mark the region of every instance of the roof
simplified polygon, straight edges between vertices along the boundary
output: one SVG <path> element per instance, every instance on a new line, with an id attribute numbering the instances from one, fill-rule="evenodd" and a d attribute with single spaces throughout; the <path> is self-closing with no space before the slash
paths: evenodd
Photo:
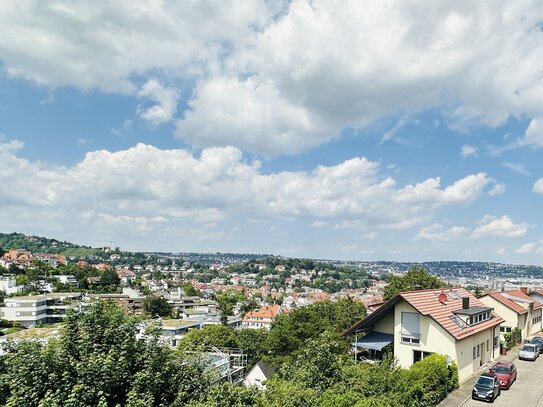
<path id="1" fill-rule="evenodd" d="M 455 314 L 464 315 L 474 315 L 487 311 L 492 310 L 492 308 L 490 307 L 483 307 L 475 306 L 467 309 L 461 309 L 454 311 Z"/>
<path id="2" fill-rule="evenodd" d="M 489 296 L 499 302 L 503 305 L 509 308 L 514 311 L 518 314 L 523 314 L 527 313 L 527 310 L 523 307 L 512 300 L 504 296 L 501 293 L 495 292 L 484 295 L 486 296 L 482 297 Z"/>
<path id="3" fill-rule="evenodd" d="M 502 294 L 506 294 L 511 300 L 516 301 L 525 302 L 532 304 L 533 304 L 533 309 L 541 309 L 543 306 L 541 303 L 535 300 L 525 293 L 519 290 L 513 290 L 509 291 L 506 291 Z M 510 298 L 513 297 L 515 298 Z"/>
<path id="4" fill-rule="evenodd" d="M 375 350 L 380 351 L 386 346 L 391 344 L 394 340 L 394 335 L 375 331 L 372 331 L 363 337 L 359 339 L 355 342 L 353 342 L 353 346 L 361 347 L 367 349 L 371 349 Z"/>
<path id="5" fill-rule="evenodd" d="M 274 367 L 268 365 L 261 361 L 260 361 L 255 364 L 255 365 L 252 370 L 258 367 L 262 372 L 266 378 L 266 379 L 270 379 L 274 374 L 275 372 L 275 368 L 272 368 Z"/>
<path id="6" fill-rule="evenodd" d="M 500 317 L 494 314 L 491 319 L 485 321 L 471 326 L 466 324 L 454 313 L 462 308 L 463 298 L 468 297 L 470 300 L 470 307 L 487 307 L 480 300 L 475 297 L 464 288 L 456 288 L 454 289 L 440 289 L 420 290 L 405 292 L 401 292 L 396 295 L 371 314 L 344 332 L 344 335 L 349 335 L 357 331 L 370 330 L 381 317 L 389 311 L 394 308 L 395 304 L 402 300 L 406 301 L 422 315 L 428 316 L 434 320 L 447 332 L 456 339 L 459 340 L 482 331 L 500 324 L 505 321 Z M 445 302 L 439 302 L 438 295 L 443 292 L 446 294 L 447 298 Z"/>
<path id="7" fill-rule="evenodd" d="M 256 318 L 273 319 L 281 313 L 286 313 L 286 309 L 281 309 L 278 304 L 274 304 L 270 305 L 267 305 L 260 308 L 259 310 L 247 312 L 242 320 L 247 320 L 251 318 Z"/>

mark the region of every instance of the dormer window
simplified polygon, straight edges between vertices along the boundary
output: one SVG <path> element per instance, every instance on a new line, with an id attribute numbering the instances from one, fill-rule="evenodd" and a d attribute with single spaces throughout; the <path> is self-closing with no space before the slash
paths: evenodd
<path id="1" fill-rule="evenodd" d="M 492 308 L 475 306 L 476 307 L 463 308 L 453 313 L 463 320 L 467 325 L 472 326 L 490 320 L 492 317 Z"/>
<path id="2" fill-rule="evenodd" d="M 491 315 L 490 311 L 486 311 L 486 312 L 481 313 L 471 316 L 468 320 L 468 324 L 470 325 L 474 325 L 488 320 L 491 319 Z"/>

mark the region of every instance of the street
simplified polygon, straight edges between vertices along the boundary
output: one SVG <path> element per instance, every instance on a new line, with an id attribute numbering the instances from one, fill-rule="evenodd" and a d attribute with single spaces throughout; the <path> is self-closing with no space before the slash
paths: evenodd
<path id="1" fill-rule="evenodd" d="M 502 390 L 501 394 L 494 403 L 495 406 L 501 406 L 508 407 L 512 406 L 525 407 L 543 407 L 543 354 L 534 362 L 528 361 L 524 361 L 516 359 L 512 362 L 517 366 L 518 372 L 518 376 L 517 381 L 513 384 L 509 390 Z M 464 407 L 479 406 L 489 404 L 482 401 L 469 399 L 463 404 L 458 404 Z M 470 395 L 466 393 L 466 398 Z"/>

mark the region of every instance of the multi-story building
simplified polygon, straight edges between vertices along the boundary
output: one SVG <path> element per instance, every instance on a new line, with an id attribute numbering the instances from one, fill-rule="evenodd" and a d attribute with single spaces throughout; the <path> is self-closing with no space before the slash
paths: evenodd
<path id="1" fill-rule="evenodd" d="M 0 276 L 0 291 L 4 291 L 7 295 L 15 294 L 23 289 L 23 286 L 19 286 L 17 285 L 15 277 L 13 276 L 5 275 L 7 276 Z"/>
<path id="2" fill-rule="evenodd" d="M 460 380 L 467 379 L 484 364 L 496 359 L 499 354 L 499 328 L 504 319 L 494 313 L 493 308 L 487 306 L 464 289 L 433 289 L 398 293 L 361 321 L 347 330 L 344 335 L 354 335 L 355 359 L 363 355 L 368 359 L 380 359 L 386 350 L 392 353 L 401 367 L 408 368 L 418 361 L 433 353 L 447 355 L 449 359 L 457 363 Z"/>
<path id="3" fill-rule="evenodd" d="M 288 311 L 282 307 L 277 304 L 273 304 L 271 305 L 262 306 L 259 310 L 247 312 L 243 318 L 242 325 L 243 328 L 263 328 L 270 329 L 272 323 L 277 316 Z"/>
<path id="4" fill-rule="evenodd" d="M 0 318 L 13 322 L 18 322 L 27 327 L 45 324 L 60 322 L 65 318 L 67 309 L 74 306 L 70 302 L 75 300 L 79 300 L 83 297 L 81 293 L 49 293 L 51 294 L 32 296 L 10 297 L 4 299 L 4 306 L 0 308 Z"/>
<path id="5" fill-rule="evenodd" d="M 480 300 L 488 306 L 494 308 L 497 314 L 505 320 L 501 327 L 502 338 L 505 333 L 509 333 L 516 328 L 520 329 L 522 340 L 542 330 L 542 304 L 528 295 L 526 287 L 521 287 L 520 290 L 513 290 L 501 292 L 492 292 L 481 297 Z"/>

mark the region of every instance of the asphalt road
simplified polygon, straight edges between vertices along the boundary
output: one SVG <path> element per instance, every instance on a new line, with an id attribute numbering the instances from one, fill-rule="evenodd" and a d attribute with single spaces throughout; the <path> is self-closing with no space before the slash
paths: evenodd
<path id="1" fill-rule="evenodd" d="M 509 390 L 502 390 L 500 396 L 494 401 L 494 406 L 514 407 L 543 407 L 543 354 L 534 362 L 515 359 L 513 362 L 517 367 L 518 373 L 517 379 Z M 489 404 L 483 401 L 469 399 L 464 403 L 461 407 L 482 406 Z"/>

